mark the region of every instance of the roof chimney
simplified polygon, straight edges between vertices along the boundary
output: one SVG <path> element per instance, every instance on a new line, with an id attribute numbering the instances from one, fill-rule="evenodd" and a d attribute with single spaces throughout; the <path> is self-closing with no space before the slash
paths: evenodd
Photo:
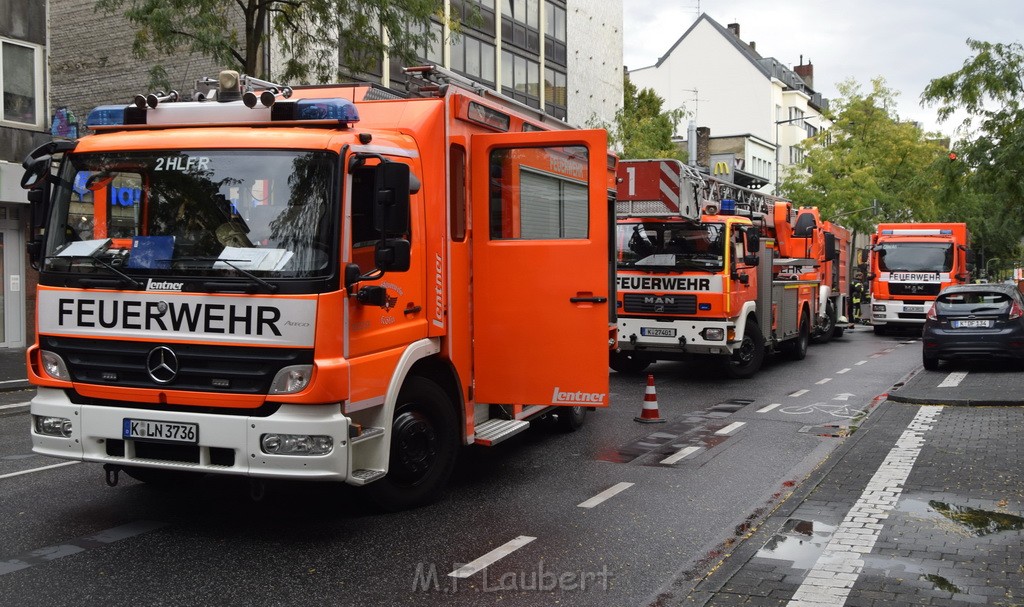
<path id="1" fill-rule="evenodd" d="M 803 64 L 803 59 L 801 54 L 801 65 L 795 66 L 793 71 L 799 76 L 810 89 L 814 90 L 813 75 L 813 65 L 809 59 L 807 64 Z"/>
<path id="2" fill-rule="evenodd" d="M 727 29 L 731 32 L 738 38 L 740 38 L 740 23 L 731 23 L 727 25 Z"/>

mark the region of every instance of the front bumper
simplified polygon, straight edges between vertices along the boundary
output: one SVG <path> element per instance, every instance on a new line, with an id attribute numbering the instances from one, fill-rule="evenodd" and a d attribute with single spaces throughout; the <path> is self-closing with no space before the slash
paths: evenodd
<path id="1" fill-rule="evenodd" d="M 340 404 L 315 406 L 285 405 L 268 417 L 257 417 L 176 412 L 126 407 L 81 405 L 71 402 L 63 390 L 40 387 L 31 402 L 31 416 L 63 417 L 71 420 L 71 432 L 68 438 L 37 434 L 33 423 L 32 434 L 33 453 L 88 462 L 268 478 L 345 481 L 350 477 L 349 436 L 349 419 L 342 414 Z M 123 420 L 127 418 L 164 422 L 195 423 L 199 426 L 198 445 L 157 444 L 146 441 L 126 440 L 122 437 Z M 261 436 L 267 433 L 330 435 L 334 438 L 332 451 L 324 456 L 268 455 L 261 450 Z"/>
<path id="2" fill-rule="evenodd" d="M 872 299 L 870 309 L 870 320 L 872 325 L 903 326 L 919 326 L 924 324 L 926 316 L 934 301 L 908 302 L 897 300 L 878 300 Z"/>
<path id="3" fill-rule="evenodd" d="M 730 354 L 732 349 L 725 339 L 712 341 L 705 339 L 705 330 L 719 330 L 725 337 L 734 325 L 726 321 L 686 320 L 678 320 L 665 322 L 639 318 L 624 318 L 620 317 L 618 321 L 618 348 L 626 352 L 678 353 L 685 352 L 691 354 Z M 648 335 L 652 328 L 664 335 Z"/>

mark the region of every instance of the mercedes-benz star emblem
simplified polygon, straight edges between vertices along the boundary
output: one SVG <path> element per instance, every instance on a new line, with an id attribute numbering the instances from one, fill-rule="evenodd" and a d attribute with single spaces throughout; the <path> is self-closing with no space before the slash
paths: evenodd
<path id="1" fill-rule="evenodd" d="M 147 357 L 146 366 L 149 376 L 156 382 L 162 384 L 167 384 L 174 380 L 177 375 L 179 370 L 177 357 L 173 350 L 166 346 L 159 346 L 150 351 Z"/>

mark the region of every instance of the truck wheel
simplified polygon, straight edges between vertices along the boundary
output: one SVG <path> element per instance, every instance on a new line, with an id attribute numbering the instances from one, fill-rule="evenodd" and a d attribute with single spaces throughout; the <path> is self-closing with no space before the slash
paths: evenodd
<path id="1" fill-rule="evenodd" d="M 752 377 L 761 367 L 765 354 L 765 340 L 757 323 L 748 321 L 744 334 L 743 340 L 739 346 L 733 353 L 722 358 L 722 365 L 727 377 L 735 379 L 744 379 Z"/>
<path id="2" fill-rule="evenodd" d="M 385 510 L 396 511 L 424 505 L 436 500 L 452 473 L 458 449 L 458 423 L 456 414 L 445 391 L 434 382 L 422 377 L 411 377 L 401 389 L 396 405 L 391 439 L 388 474 L 383 478 L 366 486 L 366 490 L 373 501 Z"/>
<path id="3" fill-rule="evenodd" d="M 824 344 L 831 340 L 834 336 L 837 328 L 836 323 L 837 315 L 835 306 L 832 300 L 827 300 L 825 314 L 821 325 L 815 335 L 811 339 L 811 343 L 818 344 Z"/>
<path id="4" fill-rule="evenodd" d="M 810 340 L 810 323 L 809 314 L 805 312 L 802 316 L 800 323 L 800 327 L 798 336 L 787 343 L 787 352 L 790 358 L 794 360 L 803 360 L 806 356 L 807 351 Z"/>
<path id="5" fill-rule="evenodd" d="M 885 335 L 886 333 L 886 327 L 883 325 L 873 325 L 873 331 L 875 335 Z"/>
<path id="6" fill-rule="evenodd" d="M 646 369 L 651 363 L 651 359 L 643 355 L 639 355 L 635 353 L 617 352 L 610 352 L 609 367 L 618 373 L 627 374 L 634 374 L 639 373 Z"/>
<path id="7" fill-rule="evenodd" d="M 561 431 L 566 433 L 575 431 L 584 425 L 585 420 L 588 408 L 580 406 L 560 406 L 554 411 L 557 418 L 557 428 Z"/>

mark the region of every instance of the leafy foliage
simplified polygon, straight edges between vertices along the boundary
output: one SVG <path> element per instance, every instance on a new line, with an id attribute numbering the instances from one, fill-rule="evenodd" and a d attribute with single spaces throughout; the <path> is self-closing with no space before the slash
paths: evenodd
<path id="1" fill-rule="evenodd" d="M 152 50 L 167 56 L 187 49 L 212 59 L 225 67 L 266 79 L 279 79 L 286 82 L 324 82 L 338 79 L 341 75 L 339 64 L 357 72 L 370 69 L 386 52 L 399 59 L 412 62 L 437 37 L 431 30 L 431 17 L 441 17 L 443 4 L 438 0 L 97 0 L 96 9 L 111 14 L 120 14 L 137 27 L 132 50 L 138 58 L 146 58 Z M 270 39 L 287 60 L 271 74 L 262 73 L 261 52 Z M 162 70 L 157 66 L 153 74 L 158 77 Z"/>
<path id="2" fill-rule="evenodd" d="M 821 131 L 803 143 L 806 153 L 800 167 L 807 171 L 791 171 L 780 183 L 781 193 L 801 204 L 818 206 L 825 218 L 835 219 L 858 232 L 871 232 L 875 223 L 885 221 L 935 221 L 941 217 L 939 180 L 944 162 L 948 164 L 945 147 L 925 134 L 917 124 L 900 121 L 893 111 L 896 93 L 886 87 L 883 78 L 872 80 L 872 91 L 863 94 L 858 84 L 851 80 L 838 84 L 840 98 L 833 100 L 832 127 Z M 955 221 L 947 217 L 942 220 Z"/>
<path id="3" fill-rule="evenodd" d="M 664 101 L 651 89 L 639 90 L 626 75 L 624 79 L 624 99 L 622 108 L 617 111 L 612 124 L 600 124 L 596 125 L 609 131 L 609 145 L 620 150 L 620 157 L 624 159 L 653 158 L 673 158 L 685 161 L 685 153 L 671 140 L 676 128 L 685 115 L 684 109 L 663 110 Z"/>
<path id="4" fill-rule="evenodd" d="M 964 137 L 957 145 L 960 176 L 954 181 L 957 191 L 946 194 L 950 201 L 960 198 L 972 216 L 971 225 L 976 247 L 982 250 L 985 259 L 1001 258 L 1019 260 L 1023 257 L 1020 242 L 1024 229 L 1024 180 L 1021 173 L 1024 166 L 1024 87 L 1024 46 L 1018 43 L 1000 44 L 967 39 L 967 44 L 975 54 L 965 61 L 961 69 L 931 81 L 922 95 L 922 104 L 937 104 L 939 119 L 947 119 L 959 112 L 966 114 L 959 131 Z"/>

